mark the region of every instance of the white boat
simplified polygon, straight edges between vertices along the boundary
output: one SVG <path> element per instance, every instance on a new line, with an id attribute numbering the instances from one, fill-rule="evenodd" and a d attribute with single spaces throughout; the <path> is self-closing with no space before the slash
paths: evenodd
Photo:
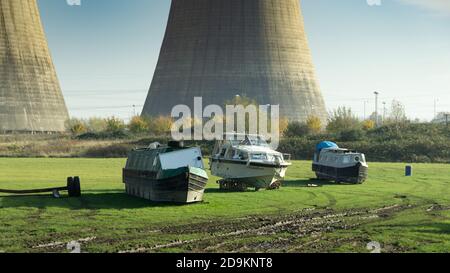
<path id="1" fill-rule="evenodd" d="M 245 190 L 250 187 L 257 190 L 262 189 L 272 189 L 279 188 L 285 177 L 288 167 L 291 166 L 290 159 L 290 155 L 280 153 L 272 149 L 267 143 L 262 136 L 256 135 L 230 133 L 225 135 L 224 139 L 216 142 L 210 161 L 210 168 L 213 175 L 223 178 L 223 180 L 219 180 L 220 188 L 224 190 Z"/>

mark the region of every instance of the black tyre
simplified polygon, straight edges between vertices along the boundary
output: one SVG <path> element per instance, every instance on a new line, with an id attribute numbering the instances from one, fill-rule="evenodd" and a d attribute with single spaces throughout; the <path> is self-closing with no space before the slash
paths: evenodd
<path id="1" fill-rule="evenodd" d="M 73 197 L 81 197 L 81 187 L 80 178 L 78 177 L 74 177 L 74 193 Z"/>
<path id="2" fill-rule="evenodd" d="M 71 195 L 71 194 L 74 190 L 74 178 L 72 177 L 68 177 L 67 180 L 67 188 L 69 195 L 70 197 Z"/>
<path id="3" fill-rule="evenodd" d="M 79 177 L 69 177 L 68 180 L 68 193 L 69 197 L 79 197 L 81 196 L 81 192 L 80 181 Z"/>
<path id="4" fill-rule="evenodd" d="M 245 183 L 239 183 L 237 186 L 238 191 L 243 192 L 247 191 L 248 187 Z"/>

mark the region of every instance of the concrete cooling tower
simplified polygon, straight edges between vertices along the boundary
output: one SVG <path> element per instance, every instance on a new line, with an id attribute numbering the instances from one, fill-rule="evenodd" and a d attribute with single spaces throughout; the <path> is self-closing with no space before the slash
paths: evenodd
<path id="1" fill-rule="evenodd" d="M 43 29 L 36 0 L 0 0 L 0 133 L 5 132 L 58 132 L 64 130 L 64 123 L 69 117 L 52 61 Z"/>
<path id="2" fill-rule="evenodd" d="M 302 18 L 299 0 L 172 0 L 168 24 L 159 59 L 144 109 L 143 115 L 153 116 L 170 114 L 173 106 L 180 104 L 188 105 L 192 109 L 195 96 L 203 97 L 203 105 L 216 104 L 222 106 L 237 95 L 244 95 L 256 100 L 260 105 L 273 104 L 280 104 L 281 115 L 295 121 L 304 121 L 312 114 L 325 120 L 327 115 L 324 101 L 316 78 Z"/>

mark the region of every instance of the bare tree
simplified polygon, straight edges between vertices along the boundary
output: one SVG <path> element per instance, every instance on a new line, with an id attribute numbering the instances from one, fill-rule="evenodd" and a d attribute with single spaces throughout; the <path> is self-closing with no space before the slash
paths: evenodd
<path id="1" fill-rule="evenodd" d="M 393 99 L 391 106 L 390 113 L 388 119 L 385 121 L 388 123 L 392 123 L 397 124 L 404 123 L 408 121 L 408 119 L 406 115 L 405 107 L 400 101 L 394 100 Z"/>
<path id="2" fill-rule="evenodd" d="M 352 111 L 351 108 L 348 108 L 344 106 L 340 107 L 339 107 L 332 112 L 330 114 L 328 122 L 327 131 L 334 133 L 343 131 L 344 130 L 348 130 L 357 129 L 361 128 L 361 124 L 359 120 L 356 116 Z"/>

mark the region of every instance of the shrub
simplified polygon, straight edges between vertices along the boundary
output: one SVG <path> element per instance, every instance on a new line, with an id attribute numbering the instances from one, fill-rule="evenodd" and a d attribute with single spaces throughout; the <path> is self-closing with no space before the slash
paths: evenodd
<path id="1" fill-rule="evenodd" d="M 307 125 L 307 124 L 299 122 L 290 122 L 285 132 L 285 137 L 300 137 L 305 136 L 310 134 L 310 131 L 308 126 Z"/>
<path id="2" fill-rule="evenodd" d="M 322 130 L 322 122 L 319 117 L 313 116 L 311 116 L 307 119 L 306 124 L 309 130 L 309 133 L 314 134 L 319 134 Z"/>
<path id="3" fill-rule="evenodd" d="M 287 118 L 283 117 L 281 119 L 280 117 L 279 124 L 279 128 L 280 136 L 284 136 L 286 132 L 288 127 L 289 127 L 289 120 Z"/>
<path id="4" fill-rule="evenodd" d="M 356 141 L 361 140 L 364 138 L 365 134 L 363 130 L 361 129 L 352 129 L 348 130 L 345 130 L 340 132 L 340 136 L 339 137 L 341 141 Z"/>
<path id="5" fill-rule="evenodd" d="M 133 133 L 137 134 L 141 133 L 148 132 L 149 128 L 149 123 L 148 125 L 147 120 L 139 116 L 136 116 L 132 118 L 128 125 L 129 130 Z"/>
<path id="6" fill-rule="evenodd" d="M 159 136 L 168 135 L 170 134 L 173 123 L 173 119 L 171 117 L 161 116 L 160 117 L 154 118 L 148 118 L 149 122 L 150 132 L 154 135 Z"/>
<path id="7" fill-rule="evenodd" d="M 437 139 L 435 140 L 397 140 L 373 142 L 368 140 L 352 141 L 337 141 L 337 144 L 341 147 L 359 151 L 365 153 L 366 157 L 369 162 L 401 162 L 424 163 L 450 163 L 450 141 L 443 139 Z M 314 153 L 316 144 L 325 139 L 317 139 L 313 140 L 304 138 L 285 138 L 280 141 L 279 151 L 291 154 L 295 160 L 312 160 Z"/>
<path id="8" fill-rule="evenodd" d="M 375 122 L 372 120 L 366 120 L 362 122 L 362 128 L 367 131 L 367 130 L 371 130 L 375 128 Z"/>
<path id="9" fill-rule="evenodd" d="M 100 132 L 105 131 L 107 127 L 107 123 L 106 119 L 93 117 L 94 118 L 90 118 L 86 123 L 88 132 Z"/>
<path id="10" fill-rule="evenodd" d="M 106 121 L 106 132 L 119 132 L 124 130 L 125 128 L 125 123 L 120 119 L 113 116 L 114 117 L 107 118 Z"/>
<path id="11" fill-rule="evenodd" d="M 96 140 L 113 139 L 111 140 L 118 139 L 130 139 L 132 136 L 128 133 L 124 131 L 106 132 L 88 132 L 84 134 L 82 134 L 78 136 L 77 137 L 78 140 Z"/>
<path id="12" fill-rule="evenodd" d="M 74 135 L 79 135 L 84 133 L 87 132 L 87 128 L 86 127 L 85 122 L 79 119 L 71 119 L 66 122 L 66 129 L 72 133 Z"/>
<path id="13" fill-rule="evenodd" d="M 104 158 L 120 158 L 127 157 L 127 156 L 129 152 L 133 147 L 131 145 L 127 144 L 114 144 L 107 146 L 93 147 L 88 149 L 84 154 L 85 157 Z"/>

